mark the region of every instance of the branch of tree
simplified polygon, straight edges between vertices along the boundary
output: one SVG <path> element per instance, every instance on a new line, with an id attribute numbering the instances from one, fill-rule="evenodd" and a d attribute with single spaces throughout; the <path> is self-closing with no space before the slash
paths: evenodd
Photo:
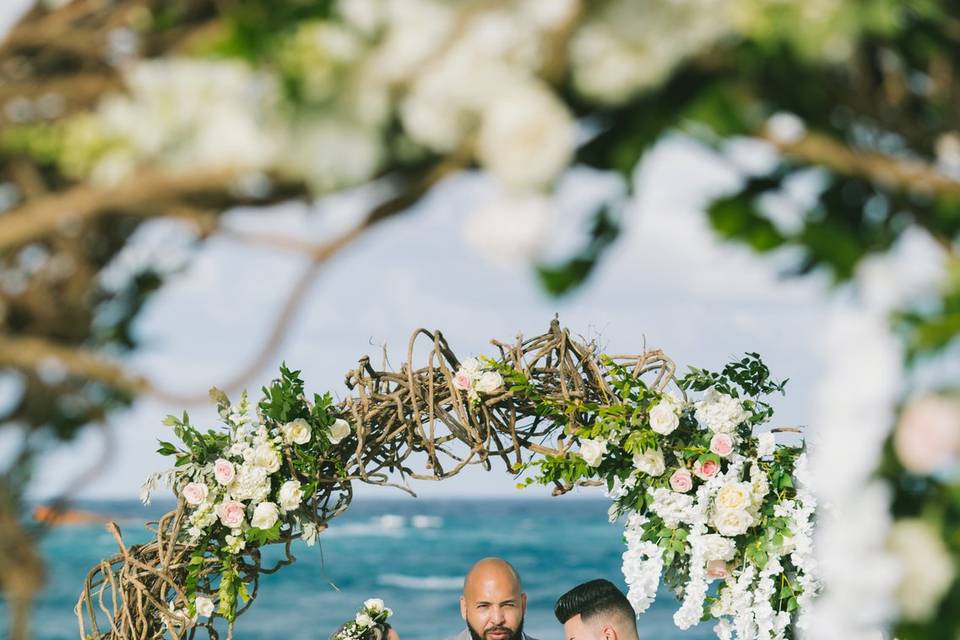
<path id="1" fill-rule="evenodd" d="M 916 192 L 950 196 L 960 195 L 960 182 L 945 175 L 932 166 L 922 161 L 896 157 L 874 152 L 855 151 L 844 144 L 826 135 L 810 131 L 796 139 L 787 139 L 768 130 L 761 137 L 772 144 L 784 155 L 807 164 L 823 166 L 839 174 L 861 176 L 886 187 Z"/>

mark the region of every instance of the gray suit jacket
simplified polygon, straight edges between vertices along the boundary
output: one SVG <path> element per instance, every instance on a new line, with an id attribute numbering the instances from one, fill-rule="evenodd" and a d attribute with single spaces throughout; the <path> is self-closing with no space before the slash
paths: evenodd
<path id="1" fill-rule="evenodd" d="M 468 629 L 465 629 L 458 634 L 447 638 L 447 640 L 472 640 L 472 637 Z M 536 640 L 536 639 L 523 632 L 523 640 Z"/>

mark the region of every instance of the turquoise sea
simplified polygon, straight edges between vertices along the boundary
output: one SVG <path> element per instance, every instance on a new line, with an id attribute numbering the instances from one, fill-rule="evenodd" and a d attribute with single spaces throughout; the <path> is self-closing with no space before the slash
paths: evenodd
<path id="1" fill-rule="evenodd" d="M 525 629 L 540 640 L 561 640 L 563 630 L 551 613 L 556 598 L 572 586 L 592 578 L 605 577 L 623 586 L 619 567 L 622 550 L 621 525 L 607 523 L 605 500 L 565 497 L 550 499 L 355 499 L 348 512 L 333 521 L 316 546 L 294 545 L 297 562 L 261 579 L 260 594 L 249 611 L 239 618 L 234 636 L 240 640 L 324 640 L 369 597 L 381 597 L 396 613 L 391 620 L 403 640 L 441 640 L 463 629 L 458 602 L 464 571 L 477 559 L 495 554 L 510 560 L 520 571 L 529 600 Z M 79 635 L 73 610 L 82 580 L 92 565 L 116 551 L 115 542 L 101 525 L 55 527 L 46 533 L 41 544 L 48 563 L 48 584 L 33 614 L 33 637 L 45 639 L 74 639 Z M 711 623 L 683 632 L 674 627 L 671 616 L 679 603 L 666 591 L 638 621 L 641 640 L 670 639 L 700 640 L 713 637 Z M 128 544 L 148 539 L 142 523 L 168 509 L 170 502 L 144 507 L 136 502 L 87 502 L 75 504 L 76 508 L 97 511 L 118 519 Z M 6 633 L 6 607 L 0 602 L 0 636 Z"/>

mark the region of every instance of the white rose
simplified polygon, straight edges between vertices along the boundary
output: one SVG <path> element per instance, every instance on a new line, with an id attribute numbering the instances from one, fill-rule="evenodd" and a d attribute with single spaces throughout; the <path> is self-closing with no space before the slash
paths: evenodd
<path id="1" fill-rule="evenodd" d="M 904 618 L 917 622 L 930 620 L 936 613 L 942 598 L 953 582 L 955 575 L 954 564 L 939 532 L 927 522 L 916 518 L 895 521 L 888 538 L 888 546 L 900 564 L 900 580 L 896 592 L 897 600 Z"/>
<path id="2" fill-rule="evenodd" d="M 252 459 L 253 464 L 266 470 L 269 475 L 275 472 L 280 468 L 280 457 L 274 448 L 269 443 L 263 443 L 256 448 Z"/>
<path id="3" fill-rule="evenodd" d="M 383 600 L 378 598 L 372 598 L 367 600 L 363 604 L 364 608 L 372 611 L 376 613 L 384 610 L 385 606 Z"/>
<path id="4" fill-rule="evenodd" d="M 295 510 L 300 504 L 303 497 L 303 493 L 300 487 L 300 482 L 295 480 L 290 480 L 281 485 L 279 492 L 279 496 L 280 508 L 284 513 Z"/>
<path id="5" fill-rule="evenodd" d="M 482 374 L 476 384 L 475 387 L 477 391 L 490 394 L 501 388 L 503 384 L 503 380 L 501 374 L 495 371 L 487 371 Z"/>
<path id="6" fill-rule="evenodd" d="M 193 505 L 198 505 L 206 500 L 208 493 L 208 487 L 202 483 L 191 482 L 184 486 L 182 491 L 182 495 L 187 503 Z"/>
<path id="7" fill-rule="evenodd" d="M 729 561 L 733 559 L 736 551 L 735 543 L 731 539 L 715 534 L 708 534 L 701 537 L 701 542 L 703 546 L 703 550 L 704 556 L 707 561 L 717 560 L 724 561 Z"/>
<path id="8" fill-rule="evenodd" d="M 633 463 L 635 468 L 654 477 L 662 475 L 665 471 L 665 463 L 663 454 L 660 449 L 650 449 L 639 453 L 635 453 L 633 457 Z"/>
<path id="9" fill-rule="evenodd" d="M 355 618 L 355 622 L 359 627 L 364 628 L 369 627 L 373 625 L 373 621 L 370 616 L 364 613 L 358 613 Z"/>
<path id="10" fill-rule="evenodd" d="M 311 428 L 308 422 L 304 419 L 298 418 L 280 427 L 282 435 L 283 433 L 284 441 L 288 444 L 306 444 L 311 439 Z"/>
<path id="11" fill-rule="evenodd" d="M 197 596 L 195 602 L 195 608 L 196 612 L 199 616 L 210 617 L 214 612 L 214 603 L 210 598 L 203 596 Z"/>
<path id="12" fill-rule="evenodd" d="M 575 127 L 573 119 L 565 106 L 550 89 L 538 82 L 527 81 L 518 83 L 498 99 L 490 101 L 482 115 L 482 121 L 477 140 L 477 156 L 483 166 L 507 184 L 517 187 L 540 187 L 550 183 L 569 165 L 575 146 Z"/>
<path id="13" fill-rule="evenodd" d="M 664 400 L 659 402 L 650 410 L 649 415 L 650 426 L 654 432 L 664 435 L 672 433 L 679 425 L 679 418 L 672 403 Z"/>
<path id="14" fill-rule="evenodd" d="M 715 500 L 718 509 L 723 510 L 741 510 L 745 509 L 750 505 L 753 488 L 751 484 L 743 482 L 730 482 L 723 486 L 717 493 Z"/>
<path id="15" fill-rule="evenodd" d="M 776 447 L 775 437 L 773 433 L 769 432 L 758 434 L 757 439 L 757 454 L 761 457 L 769 456 L 774 454 Z"/>
<path id="16" fill-rule="evenodd" d="M 271 502 L 262 502 L 255 507 L 251 523 L 251 527 L 262 529 L 269 529 L 278 521 L 278 506 Z"/>
<path id="17" fill-rule="evenodd" d="M 607 451 L 607 443 L 605 440 L 581 439 L 580 449 L 580 453 L 587 464 L 591 467 L 597 467 L 601 463 L 603 456 Z"/>
<path id="18" fill-rule="evenodd" d="M 480 363 L 478 359 L 474 357 L 468 357 L 462 361 L 460 367 L 464 370 L 472 375 L 478 373 L 479 373 L 481 367 Z"/>
<path id="19" fill-rule="evenodd" d="M 713 524 L 717 531 L 723 536 L 731 537 L 744 534 L 753 524 L 753 519 L 745 510 L 733 509 L 720 509 L 714 515 L 713 520 Z"/>
<path id="20" fill-rule="evenodd" d="M 337 418 L 331 426 L 328 438 L 331 443 L 335 445 L 351 434 L 351 427 L 347 421 L 341 418 Z"/>

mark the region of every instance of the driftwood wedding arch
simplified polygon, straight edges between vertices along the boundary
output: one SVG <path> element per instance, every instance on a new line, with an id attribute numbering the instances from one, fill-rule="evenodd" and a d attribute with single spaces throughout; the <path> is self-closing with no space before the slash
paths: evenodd
<path id="1" fill-rule="evenodd" d="M 330 520 L 345 511 L 351 502 L 353 481 L 410 489 L 394 481 L 394 477 L 435 480 L 453 477 L 468 465 L 479 464 L 490 470 L 499 460 L 510 473 L 533 456 L 566 454 L 577 426 L 575 414 L 562 427 L 539 411 L 536 403 L 509 385 L 475 403 L 455 388 L 454 377 L 461 360 L 439 331 L 416 330 L 409 341 L 406 361 L 398 371 L 377 370 L 365 355 L 344 379 L 350 393 L 337 407 L 355 428 L 350 447 L 333 447 L 329 468 L 343 469 L 345 473 L 316 476 L 316 490 L 305 498 L 314 524 L 322 531 Z M 110 526 L 120 551 L 89 570 L 76 609 L 81 637 L 118 639 L 193 638 L 201 628 L 217 639 L 212 619 L 187 626 L 175 611 L 187 605 L 186 582 L 190 563 L 204 563 L 197 586 L 213 591 L 222 568 L 216 558 L 196 558 L 193 547 L 184 539 L 186 505 L 181 497 L 177 507 L 151 526 L 155 536 L 149 543 L 127 546 L 115 524 Z M 596 343 L 577 340 L 555 318 L 546 333 L 532 338 L 517 337 L 513 342 L 491 341 L 499 352 L 498 361 L 520 372 L 538 390 L 538 396 L 566 404 L 579 402 L 612 405 L 622 402 L 612 382 L 614 369 L 644 377 L 651 388 L 662 391 L 674 380 L 675 364 L 658 349 L 634 355 L 602 355 Z M 238 614 L 248 609 L 257 593 L 259 575 L 272 573 L 295 560 L 290 545 L 300 534 L 282 535 L 285 557 L 273 566 L 263 566 L 259 545 L 249 547 L 237 556 L 239 576 L 247 585 L 250 598 L 236 610 Z M 575 483 L 555 482 L 554 495 L 568 492 Z M 414 366 L 417 349 L 429 348 L 420 367 Z M 575 484 L 599 484 L 595 480 Z"/>

